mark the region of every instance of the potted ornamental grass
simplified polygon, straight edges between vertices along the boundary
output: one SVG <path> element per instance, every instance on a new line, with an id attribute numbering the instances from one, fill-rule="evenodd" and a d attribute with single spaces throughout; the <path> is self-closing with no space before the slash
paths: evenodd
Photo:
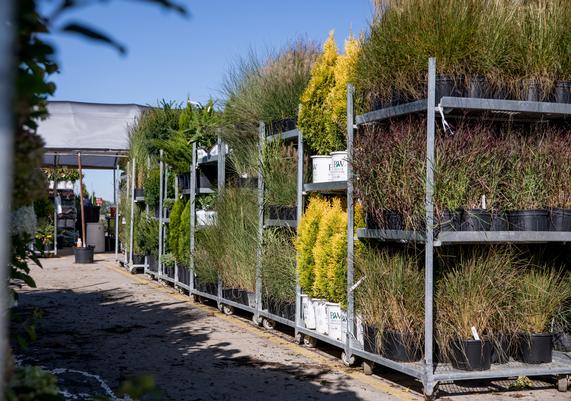
<path id="1" fill-rule="evenodd" d="M 264 180 L 265 194 L 265 201 L 268 211 L 268 218 L 271 220 L 279 220 L 292 221 L 297 220 L 297 210 L 296 206 L 297 192 L 297 149 L 292 145 L 286 145 L 280 139 L 265 143 L 263 155 L 262 172 Z"/>
<path id="2" fill-rule="evenodd" d="M 466 370 L 490 370 L 495 331 L 501 331 L 509 317 L 502 307 L 513 299 L 513 283 L 516 278 L 515 257 L 510 250 L 493 247 L 481 248 L 475 247 L 467 250 L 458 250 L 454 253 L 439 255 L 442 266 L 445 270 L 437 284 L 435 297 L 437 345 L 442 358 L 450 361 L 455 368 Z"/>
<path id="3" fill-rule="evenodd" d="M 364 339 L 365 351 L 377 353 L 389 359 L 404 362 L 413 362 L 421 359 L 424 340 L 424 275 L 419 266 L 419 254 L 417 249 L 412 247 L 403 251 L 367 248 L 357 259 L 356 265 L 359 276 L 364 277 L 364 281 L 356 292 L 357 310 L 366 323 Z"/>
<path id="4" fill-rule="evenodd" d="M 521 276 L 518 283 L 516 300 L 519 310 L 518 316 L 520 333 L 519 356 L 523 362 L 532 364 L 547 363 L 552 362 L 553 334 L 549 331 L 554 318 L 568 310 L 571 304 L 571 289 L 568 272 L 551 267 L 543 266 L 529 269 L 526 273 Z"/>
<path id="5" fill-rule="evenodd" d="M 262 265 L 262 269 L 263 307 L 271 313 L 295 322 L 295 286 L 296 278 L 295 269 L 296 253 L 294 245 L 294 233 L 291 229 L 285 228 L 269 228 L 264 231 L 264 241 Z"/>

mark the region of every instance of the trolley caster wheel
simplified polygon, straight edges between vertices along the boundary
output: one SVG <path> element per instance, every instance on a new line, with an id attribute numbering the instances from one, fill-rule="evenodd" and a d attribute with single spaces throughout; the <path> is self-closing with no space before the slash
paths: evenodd
<path id="1" fill-rule="evenodd" d="M 341 355 L 341 359 L 343 363 L 346 367 L 352 367 L 355 365 L 356 361 L 356 357 L 353 355 L 352 354 L 349 358 L 347 355 L 345 351 L 343 351 Z"/>
<path id="2" fill-rule="evenodd" d="M 315 348 L 317 344 L 317 339 L 314 338 L 310 336 L 304 335 L 303 338 L 303 344 L 309 348 Z"/>
<path id="3" fill-rule="evenodd" d="M 220 312 L 224 312 L 224 305 L 220 303 L 219 304 L 218 302 L 217 307 Z"/>
<path id="4" fill-rule="evenodd" d="M 230 316 L 234 314 L 234 307 L 232 306 L 226 305 L 222 305 L 222 312 L 227 315 Z"/>
<path id="5" fill-rule="evenodd" d="M 425 386 L 424 395 L 424 399 L 427 401 L 433 401 L 437 399 L 438 397 L 438 384 L 437 384 L 432 387 L 427 389 Z"/>
<path id="6" fill-rule="evenodd" d="M 373 374 L 373 370 L 375 365 L 374 362 L 372 362 L 364 360 L 362 363 L 363 372 L 365 375 L 369 375 L 369 376 Z"/>
<path id="7" fill-rule="evenodd" d="M 256 326 L 260 326 L 262 324 L 263 318 L 255 314 L 253 314 L 252 319 L 253 322 Z"/>
<path id="8" fill-rule="evenodd" d="M 275 321 L 266 318 L 262 318 L 262 326 L 267 330 L 272 330 L 274 329 L 276 325 Z"/>
<path id="9" fill-rule="evenodd" d="M 199 297 L 195 294 L 191 294 L 191 301 L 194 303 L 200 303 L 200 301 Z"/>
<path id="10" fill-rule="evenodd" d="M 568 392 L 569 380 L 568 376 L 561 376 L 557 378 L 557 388 L 559 392 Z"/>
<path id="11" fill-rule="evenodd" d="M 303 334 L 298 332 L 298 333 L 295 334 L 294 341 L 296 344 L 301 345 L 304 341 Z"/>

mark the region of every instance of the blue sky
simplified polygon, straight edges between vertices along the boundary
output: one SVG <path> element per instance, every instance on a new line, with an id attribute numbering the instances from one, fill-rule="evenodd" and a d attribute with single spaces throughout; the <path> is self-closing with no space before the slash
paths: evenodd
<path id="1" fill-rule="evenodd" d="M 341 45 L 350 32 L 357 34 L 366 30 L 373 12 L 371 0 L 291 0 L 287 1 L 261 0 L 213 0 L 179 1 L 187 6 L 191 14 L 190 18 L 182 18 L 177 14 L 159 9 L 155 6 L 128 1 L 116 0 L 81 9 L 67 17 L 71 20 L 80 20 L 110 34 L 128 48 L 127 56 L 121 56 L 113 49 L 68 35 L 55 34 L 52 39 L 57 51 L 61 72 L 53 78 L 58 87 L 53 99 L 96 102 L 154 104 L 160 99 L 183 101 L 188 97 L 202 102 L 211 97 L 219 97 L 221 84 L 230 64 L 240 56 L 246 55 L 250 49 L 261 53 L 284 46 L 287 42 L 300 37 L 322 42 L 330 30 L 335 30 L 337 42 Z M 86 171 L 86 184 L 88 189 L 110 201 L 113 197 L 111 172 Z"/>

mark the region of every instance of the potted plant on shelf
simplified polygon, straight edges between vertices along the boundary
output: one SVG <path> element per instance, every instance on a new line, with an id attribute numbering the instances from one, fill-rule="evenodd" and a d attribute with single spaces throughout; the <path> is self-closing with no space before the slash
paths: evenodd
<path id="1" fill-rule="evenodd" d="M 499 247 L 475 248 L 464 251 L 459 250 L 458 254 L 438 255 L 445 270 L 436 287 L 436 321 L 437 343 L 443 358 L 448 359 L 455 368 L 465 370 L 490 370 L 494 329 L 498 329 L 498 322 L 502 328 L 505 321 L 511 316 L 505 316 L 501 307 L 513 298 L 514 279 L 516 280 L 515 258 L 511 251 Z"/>
<path id="2" fill-rule="evenodd" d="M 519 327 L 521 331 L 520 344 L 520 357 L 523 362 L 532 364 L 547 363 L 552 362 L 553 335 L 549 331 L 550 325 L 557 314 L 569 307 L 571 300 L 571 288 L 568 273 L 552 267 L 543 266 L 529 269 L 519 280 L 517 295 L 517 305 L 519 309 L 517 316 L 519 320 Z"/>
<path id="3" fill-rule="evenodd" d="M 370 248 L 363 252 L 363 256 L 357 258 L 357 267 L 359 274 L 364 280 L 356 294 L 358 310 L 368 324 L 365 330 L 365 346 L 369 352 L 379 353 L 389 359 L 405 362 L 411 362 L 419 360 L 422 356 L 424 303 L 423 305 L 424 277 L 418 265 L 417 250 L 413 248 L 395 252 L 387 249 L 377 250 Z"/>
<path id="4" fill-rule="evenodd" d="M 295 263 L 296 253 L 293 241 L 295 233 L 289 229 L 279 228 L 269 228 L 264 231 L 264 241 L 262 265 L 262 269 L 263 307 L 273 314 L 282 317 L 291 321 L 295 321 L 295 283 L 296 279 L 295 268 Z"/>
<path id="5" fill-rule="evenodd" d="M 297 151 L 292 145 L 286 146 L 280 139 L 265 143 L 263 155 L 262 172 L 264 178 L 265 194 L 265 201 L 268 207 L 269 220 L 297 220 L 297 210 L 295 206 L 297 195 Z"/>
<path id="6" fill-rule="evenodd" d="M 201 227 L 209 225 L 215 225 L 217 220 L 217 212 L 213 210 L 216 200 L 216 194 L 209 194 L 207 195 L 201 195 L 196 198 L 198 209 L 196 212 L 196 224 Z"/>
<path id="7" fill-rule="evenodd" d="M 509 202 L 512 207 L 508 214 L 509 218 L 510 229 L 516 231 L 549 231 L 549 212 L 545 207 L 547 201 L 546 170 L 551 156 L 546 152 L 547 148 L 543 139 L 534 135 L 525 136 L 526 132 L 522 131 L 509 136 L 512 148 L 510 160 L 509 183 L 508 190 Z M 534 126 L 531 133 L 536 134 Z"/>

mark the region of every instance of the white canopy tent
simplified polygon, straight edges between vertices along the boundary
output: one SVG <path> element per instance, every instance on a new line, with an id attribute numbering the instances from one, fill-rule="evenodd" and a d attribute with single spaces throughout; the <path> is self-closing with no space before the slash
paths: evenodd
<path id="1" fill-rule="evenodd" d="M 89 169 L 115 169 L 119 158 L 125 156 L 128 150 L 129 138 L 129 128 L 133 126 L 145 107 L 134 104 L 106 104 L 60 101 L 48 102 L 49 117 L 45 120 L 39 122 L 38 133 L 44 140 L 46 144 L 46 153 L 44 159 L 44 166 L 64 166 L 77 167 L 77 154 L 81 153 L 82 167 Z"/>
<path id="2" fill-rule="evenodd" d="M 117 204 L 117 178 L 118 162 L 121 157 L 126 157 L 129 146 L 129 131 L 146 107 L 134 104 L 106 104 L 60 101 L 51 101 L 47 106 L 49 114 L 47 119 L 39 122 L 38 133 L 45 141 L 45 151 L 43 165 L 47 167 L 58 167 L 62 166 L 91 169 L 104 169 L 113 170 L 114 180 L 114 203 Z M 118 213 L 116 213 L 115 224 L 115 248 L 116 260 L 118 255 Z M 57 210 L 54 219 L 54 253 L 57 254 Z M 83 232 L 82 237 L 85 241 L 85 227 L 82 223 Z M 82 208 L 82 221 L 84 221 Z M 54 188 L 58 187 L 55 182 Z"/>

